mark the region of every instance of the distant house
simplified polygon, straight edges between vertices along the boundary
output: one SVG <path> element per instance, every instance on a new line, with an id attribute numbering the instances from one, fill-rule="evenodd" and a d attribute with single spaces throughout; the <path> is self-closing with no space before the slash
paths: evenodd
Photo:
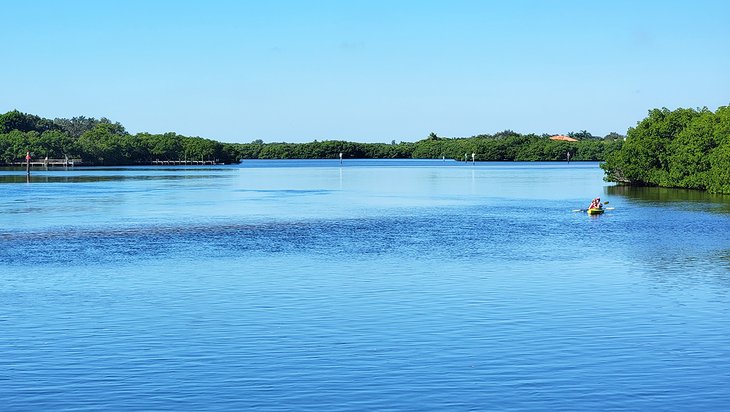
<path id="1" fill-rule="evenodd" d="M 552 136 L 548 139 L 554 140 L 563 141 L 573 142 L 577 142 L 579 140 L 563 135 L 554 135 L 556 136 Z"/>

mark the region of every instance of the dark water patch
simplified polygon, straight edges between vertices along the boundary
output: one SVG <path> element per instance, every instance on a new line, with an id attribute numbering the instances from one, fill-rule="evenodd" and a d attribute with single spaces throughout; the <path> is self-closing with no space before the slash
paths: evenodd
<path id="1" fill-rule="evenodd" d="M 527 260 L 541 259 L 555 251 L 547 241 L 574 243 L 574 233 L 555 226 L 555 221 L 534 219 L 526 211 L 510 208 L 504 209 L 475 208 L 471 214 L 454 214 L 447 208 L 424 213 L 387 217 L 335 220 L 308 220 L 288 222 L 240 223 L 223 223 L 159 226 L 134 226 L 98 229 L 92 228 L 70 228 L 51 231 L 6 231 L 0 234 L 0 238 L 5 246 L 0 253 L 0 262 L 15 264 L 29 261 L 49 263 L 68 263 L 88 260 L 113 262 L 130 258 L 151 259 L 162 254 L 223 256 L 257 254 L 311 253 L 324 255 L 355 256 L 402 255 L 444 260 L 480 258 Z M 505 213 L 516 217 L 509 221 L 504 218 Z"/>
<path id="2" fill-rule="evenodd" d="M 244 193 L 257 193 L 275 196 L 285 195 L 289 196 L 322 195 L 329 194 L 334 192 L 333 190 L 321 189 L 237 189 L 233 192 Z"/>
<path id="3" fill-rule="evenodd" d="M 655 187 L 638 187 L 617 185 L 606 187 L 606 193 L 611 196 L 623 197 L 629 201 L 644 205 L 655 205 L 664 207 L 681 208 L 694 211 L 703 211 L 723 213 L 730 213 L 730 195 L 714 194 L 699 190 L 679 189 Z"/>
<path id="4" fill-rule="evenodd" d="M 560 205 L 549 205 L 537 213 L 534 208 L 516 205 L 495 207 L 477 206 L 454 213 L 454 209 L 444 208 L 390 216 L 324 220 L 320 219 L 278 222 L 220 222 L 165 225 L 136 225 L 99 228 L 72 227 L 50 231 L 22 230 L 0 232 L 0 240 L 4 246 L 0 252 L 0 263 L 21 264 L 25 262 L 69 264 L 88 260 L 113 263 L 130 259 L 154 259 L 160 256 L 197 256 L 231 258 L 258 255 L 277 255 L 304 254 L 359 257 L 400 256 L 428 261 L 462 261 L 466 264 L 484 261 L 539 261 L 569 262 L 587 255 L 643 255 L 659 269 L 673 267 L 672 259 L 684 259 L 686 264 L 692 257 L 705 261 L 708 255 L 727 247 L 728 237 L 718 237 L 711 224 L 711 215 L 697 216 L 693 221 L 668 219 L 653 221 L 638 221 L 620 212 L 608 213 L 597 218 L 567 211 Z M 612 246 L 628 242 L 637 246 L 627 249 Z"/>

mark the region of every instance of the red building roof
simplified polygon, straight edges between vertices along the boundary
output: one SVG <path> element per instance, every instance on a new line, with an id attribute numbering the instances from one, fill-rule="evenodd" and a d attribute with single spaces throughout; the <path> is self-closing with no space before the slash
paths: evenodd
<path id="1" fill-rule="evenodd" d="M 572 138 L 568 136 L 562 135 L 557 135 L 549 137 L 552 140 L 557 140 L 564 141 L 575 142 L 579 140 Z"/>

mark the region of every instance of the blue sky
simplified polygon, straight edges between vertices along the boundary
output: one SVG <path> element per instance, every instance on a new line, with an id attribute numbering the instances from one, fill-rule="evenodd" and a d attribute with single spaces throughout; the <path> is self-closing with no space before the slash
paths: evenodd
<path id="1" fill-rule="evenodd" d="M 730 102 L 730 2 L 719 0 L 676 1 L 378 1 L 188 1 L 120 0 L 98 1 L 0 1 L 3 17 L 0 32 L 3 42 L 0 66 L 0 112 L 16 109 L 49 118 L 78 116 L 107 117 L 122 124 L 131 132 L 173 132 L 231 142 L 249 142 L 253 140 L 299 142 L 334 139 L 368 142 L 416 141 L 435 131 L 439 136 L 460 137 L 511 129 L 523 133 L 562 133 L 585 130 L 601 136 L 613 131 L 624 133 L 654 107 L 708 107 L 713 110 Z"/>

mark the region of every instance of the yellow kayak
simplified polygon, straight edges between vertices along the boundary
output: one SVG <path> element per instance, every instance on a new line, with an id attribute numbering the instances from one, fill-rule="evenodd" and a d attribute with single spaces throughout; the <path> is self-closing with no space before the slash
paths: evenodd
<path id="1" fill-rule="evenodd" d="M 604 213 L 604 209 L 602 208 L 590 208 L 586 210 L 588 214 L 591 215 L 603 214 Z"/>

